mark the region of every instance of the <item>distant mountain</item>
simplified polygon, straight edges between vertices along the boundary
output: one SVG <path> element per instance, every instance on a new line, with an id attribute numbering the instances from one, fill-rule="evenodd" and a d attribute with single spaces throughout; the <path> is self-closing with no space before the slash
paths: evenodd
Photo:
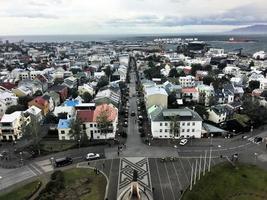
<path id="1" fill-rule="evenodd" d="M 234 29 L 231 31 L 230 32 L 230 33 L 235 34 L 267 34 L 267 25 L 254 25 L 250 26 L 241 28 Z"/>

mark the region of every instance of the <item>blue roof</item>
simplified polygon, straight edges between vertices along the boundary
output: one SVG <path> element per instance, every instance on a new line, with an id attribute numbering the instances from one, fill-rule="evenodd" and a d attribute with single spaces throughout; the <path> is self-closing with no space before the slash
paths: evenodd
<path id="1" fill-rule="evenodd" d="M 71 123 L 70 119 L 60 119 L 58 125 L 58 129 L 65 129 L 70 128 L 71 124 Z"/>
<path id="2" fill-rule="evenodd" d="M 67 100 L 64 102 L 64 106 L 73 107 L 77 106 L 79 103 L 79 101 L 77 100 Z"/>

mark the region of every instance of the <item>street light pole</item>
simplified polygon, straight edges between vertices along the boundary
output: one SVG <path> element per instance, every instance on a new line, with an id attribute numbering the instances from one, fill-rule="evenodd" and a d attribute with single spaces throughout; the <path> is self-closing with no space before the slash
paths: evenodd
<path id="1" fill-rule="evenodd" d="M 196 184 L 197 174 L 197 173 L 198 159 L 196 159 L 195 167 L 194 180 L 194 186 Z"/>
<path id="2" fill-rule="evenodd" d="M 191 169 L 191 173 L 190 186 L 190 192 L 192 190 L 193 180 L 194 166 L 194 165 L 193 163 Z"/>
<path id="3" fill-rule="evenodd" d="M 211 134 L 211 138 L 210 149 L 209 164 L 208 168 L 208 172 L 210 172 L 211 162 L 212 148 L 212 140 L 213 134 Z"/>
<path id="4" fill-rule="evenodd" d="M 20 151 L 19 155 L 20 153 L 20 159 L 21 165 L 23 165 L 23 161 L 22 154 L 24 154 Z"/>

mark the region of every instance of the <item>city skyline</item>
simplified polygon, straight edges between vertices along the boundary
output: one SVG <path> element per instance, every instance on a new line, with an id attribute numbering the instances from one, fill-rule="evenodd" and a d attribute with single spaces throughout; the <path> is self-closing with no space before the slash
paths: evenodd
<path id="1" fill-rule="evenodd" d="M 249 0 L 232 0 L 225 0 L 223 4 L 216 0 L 170 0 L 166 1 L 160 0 L 155 4 L 152 0 L 129 0 L 125 1 L 119 0 L 103 0 L 86 2 L 79 0 L 49 0 L 45 1 L 29 0 L 24 1 L 20 0 L 14 0 L 6 1 L 0 0 L 0 23 L 3 25 L 0 31 L 0 35 L 11 35 L 74 34 L 155 34 L 168 33 L 172 34 L 179 33 L 216 33 L 228 31 L 232 29 L 255 24 L 265 24 L 267 20 L 267 15 L 265 11 L 267 7 L 263 0 L 257 0 L 252 2 Z"/>

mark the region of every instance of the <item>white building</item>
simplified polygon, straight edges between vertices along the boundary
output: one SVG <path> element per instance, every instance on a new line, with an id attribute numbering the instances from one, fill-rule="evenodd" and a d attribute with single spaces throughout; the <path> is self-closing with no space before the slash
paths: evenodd
<path id="1" fill-rule="evenodd" d="M 6 111 L 10 106 L 17 105 L 17 101 L 18 97 L 13 93 L 6 91 L 2 91 L 4 92 L 0 92 L 0 117 L 4 115 Z"/>
<path id="2" fill-rule="evenodd" d="M 258 52 L 257 52 L 253 54 L 253 58 L 259 60 L 263 60 L 267 59 L 267 55 L 264 51 L 260 51 Z"/>
<path id="3" fill-rule="evenodd" d="M 224 106 L 218 105 L 214 106 L 213 106 L 208 110 L 209 116 L 208 120 L 218 124 L 219 123 L 224 122 L 226 119 L 227 115 L 226 108 L 225 110 Z"/>
<path id="4" fill-rule="evenodd" d="M 238 67 L 231 65 L 229 65 L 223 69 L 223 73 L 227 75 L 231 75 L 236 76 L 240 74 L 240 69 Z"/>
<path id="5" fill-rule="evenodd" d="M 183 77 L 179 77 L 179 82 L 182 87 L 194 87 L 195 85 L 195 77 L 190 75 Z"/>
<path id="6" fill-rule="evenodd" d="M 173 138 L 177 139 L 180 138 L 188 138 L 192 137 L 197 138 L 201 138 L 202 136 L 201 132 L 202 130 L 202 118 L 195 112 L 194 111 L 187 108 L 183 109 L 164 109 L 158 108 L 160 109 L 156 109 L 150 114 L 151 124 L 151 130 L 153 138 L 160 138 L 164 139 Z"/>
<path id="7" fill-rule="evenodd" d="M 85 84 L 81 86 L 78 86 L 78 91 L 79 95 L 82 95 L 87 92 L 88 93 L 92 95 L 92 97 L 95 93 L 95 90 L 94 89 L 91 85 L 87 84 Z"/>
<path id="8" fill-rule="evenodd" d="M 11 114 L 5 114 L 2 118 L 0 122 L 0 139 L 4 141 L 9 140 L 16 140 L 21 138 L 22 136 L 21 126 L 23 123 L 23 116 L 21 111 L 17 111 Z"/>

